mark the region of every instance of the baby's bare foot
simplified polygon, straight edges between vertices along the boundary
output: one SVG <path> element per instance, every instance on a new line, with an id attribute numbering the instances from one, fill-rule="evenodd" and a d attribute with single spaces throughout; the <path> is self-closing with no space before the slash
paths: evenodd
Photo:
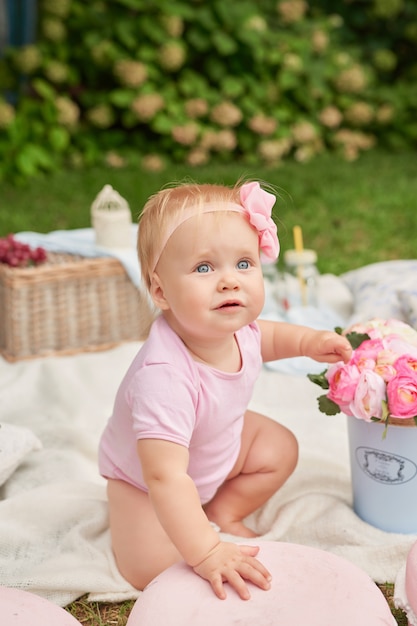
<path id="1" fill-rule="evenodd" d="M 240 521 L 232 521 L 230 522 L 224 523 L 220 525 L 221 532 L 229 534 L 240 537 L 253 538 L 259 535 L 246 526 Z"/>

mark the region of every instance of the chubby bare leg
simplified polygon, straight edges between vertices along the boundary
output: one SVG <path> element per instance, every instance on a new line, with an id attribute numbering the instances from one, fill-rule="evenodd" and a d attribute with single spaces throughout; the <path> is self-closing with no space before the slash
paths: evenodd
<path id="1" fill-rule="evenodd" d="M 127 581 L 136 588 L 141 590 L 157 575 L 176 562 L 183 559 L 161 526 L 147 494 L 124 481 L 109 479 L 107 488 L 109 507 L 109 516 L 113 551 L 119 571 Z"/>
<path id="2" fill-rule="evenodd" d="M 244 518 L 264 504 L 285 482 L 295 469 L 298 459 L 298 443 L 292 432 L 282 425 L 264 416 L 252 411 L 246 411 L 241 440 L 241 449 L 235 465 L 229 475 L 212 500 L 203 507 L 209 519 L 220 527 L 221 531 L 243 537 L 254 537 L 257 535 L 243 523 Z"/>
<path id="3" fill-rule="evenodd" d="M 285 427 L 259 414 L 249 411 L 245 415 L 244 427 L 242 432 L 240 453 L 231 472 L 212 500 L 203 507 L 209 520 L 217 524 L 222 531 L 241 537 L 253 537 L 257 535 L 242 522 L 247 516 L 265 503 L 284 483 L 294 470 L 298 459 L 298 444 L 293 434 Z M 181 561 L 182 557 L 162 527 L 147 494 L 123 481 L 117 480 L 108 480 L 109 516 L 113 550 L 119 571 L 135 588 L 142 589 L 157 575 L 176 562 Z"/>

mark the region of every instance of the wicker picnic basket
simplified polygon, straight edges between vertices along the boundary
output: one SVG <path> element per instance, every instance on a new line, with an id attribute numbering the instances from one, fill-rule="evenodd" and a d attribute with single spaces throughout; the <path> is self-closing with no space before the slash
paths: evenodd
<path id="1" fill-rule="evenodd" d="M 87 258 L 74 255 L 49 253 L 47 262 L 41 265 L 25 268 L 14 268 L 0 264 L 0 354 L 9 361 L 45 356 L 71 354 L 83 351 L 90 351 L 110 348 L 122 342 L 141 340 L 147 335 L 153 314 L 147 297 L 139 291 L 129 278 L 119 261 L 111 257 Z"/>

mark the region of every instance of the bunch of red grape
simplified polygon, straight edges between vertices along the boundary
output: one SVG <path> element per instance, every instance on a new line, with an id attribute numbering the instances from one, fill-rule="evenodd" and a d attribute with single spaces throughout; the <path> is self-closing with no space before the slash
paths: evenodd
<path id="1" fill-rule="evenodd" d="M 12 234 L 7 235 L 9 236 L 0 239 L 0 263 L 6 264 L 9 266 L 22 268 L 40 264 L 46 261 L 47 257 L 46 251 L 42 247 L 32 248 L 28 245 L 16 240 Z"/>

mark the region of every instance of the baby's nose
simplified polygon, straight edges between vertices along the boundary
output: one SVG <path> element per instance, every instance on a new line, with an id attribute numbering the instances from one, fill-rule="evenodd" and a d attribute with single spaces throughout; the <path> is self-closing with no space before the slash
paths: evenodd
<path id="1" fill-rule="evenodd" d="M 220 285 L 221 290 L 225 290 L 232 289 L 234 290 L 239 288 L 239 282 L 238 278 L 235 273 L 231 271 L 228 271 L 223 273 L 219 282 L 219 287 Z"/>

